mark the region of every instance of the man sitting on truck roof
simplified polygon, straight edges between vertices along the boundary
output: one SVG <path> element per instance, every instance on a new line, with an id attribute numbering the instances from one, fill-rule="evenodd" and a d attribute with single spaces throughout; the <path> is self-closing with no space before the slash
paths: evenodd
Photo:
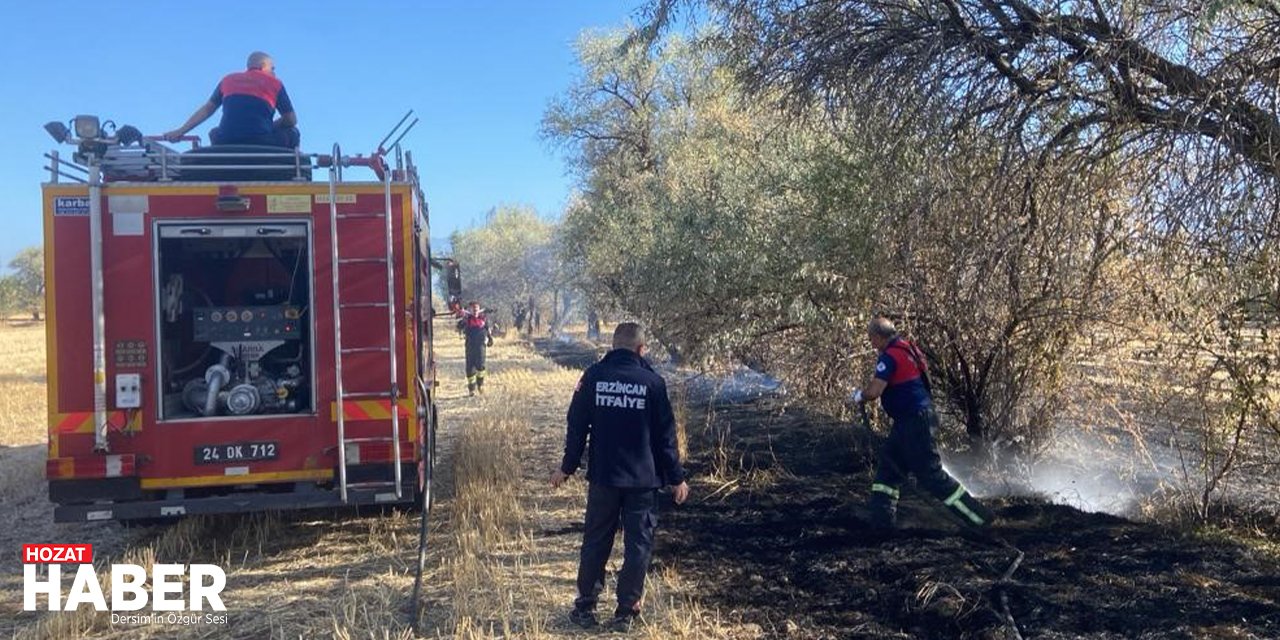
<path id="1" fill-rule="evenodd" d="M 204 122 L 221 106 L 223 110 L 220 126 L 211 130 L 209 134 L 211 144 L 242 144 L 297 148 L 300 141 L 296 114 L 283 84 L 274 74 L 274 61 L 268 54 L 258 51 L 249 55 L 246 71 L 228 74 L 218 84 L 209 100 L 194 112 L 182 126 L 163 135 L 168 141 L 176 142 L 189 131 Z M 273 121 L 273 114 L 278 111 L 281 116 Z"/>

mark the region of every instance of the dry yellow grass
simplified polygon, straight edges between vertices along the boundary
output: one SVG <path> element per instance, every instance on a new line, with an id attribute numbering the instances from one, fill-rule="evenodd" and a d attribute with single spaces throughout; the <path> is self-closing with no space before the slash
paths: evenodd
<path id="1" fill-rule="evenodd" d="M 21 542 L 93 542 L 100 563 L 217 563 L 227 571 L 228 625 L 186 627 L 111 625 L 108 613 L 41 614 L 21 612 L 21 572 L 11 554 L 0 554 L 0 610 L 0 637 L 68 639 L 75 638 L 409 638 L 408 610 L 417 546 L 417 514 L 293 513 L 191 518 L 163 528 L 123 530 L 117 525 L 53 525 L 43 485 L 44 434 L 43 333 L 39 328 L 3 329 L 0 353 L 10 354 L 9 362 L 0 359 L 0 382 L 22 392 L 21 404 L 5 405 L 3 444 L 21 444 L 26 457 L 6 456 L 16 448 L 0 448 L 0 471 L 28 478 L 20 493 L 7 495 L 4 503 L 22 501 L 27 515 L 0 542 L 11 551 Z M 553 493 L 545 482 L 562 446 L 564 410 L 579 373 L 555 366 L 521 342 L 503 339 L 491 351 L 486 395 L 467 399 L 462 374 L 462 340 L 446 331 L 439 337 L 441 433 L 437 502 L 433 512 L 423 596 L 423 638 L 547 638 L 575 634 L 564 618 L 573 597 L 579 534 L 572 524 L 581 522 L 586 488 L 579 480 Z M 693 600 L 677 570 L 669 568 L 650 576 L 645 626 L 631 635 L 646 638 L 741 638 Z"/>
<path id="2" fill-rule="evenodd" d="M 44 463 L 47 456 L 45 361 L 44 326 L 38 323 L 24 326 L 0 325 L 0 505 L 6 524 L 0 529 L 0 561 L 0 637 L 10 637 L 40 616 L 22 613 L 22 571 L 18 552 L 21 544 L 73 541 L 91 543 L 102 554 L 116 553 L 131 536 L 109 527 L 91 527 L 84 525 L 56 525 L 52 523 L 52 506 L 45 497 Z M 74 619 L 63 623 L 71 629 L 75 628 Z"/>
<path id="3" fill-rule="evenodd" d="M 585 506 L 585 484 L 574 480 L 555 492 L 548 487 L 548 476 L 559 460 L 564 430 L 564 411 L 580 373 L 559 367 L 518 343 L 501 343 L 492 353 L 487 395 L 475 399 L 470 408 L 476 412 L 458 437 L 454 469 L 455 497 L 450 507 L 451 529 L 449 562 L 442 568 L 453 588 L 435 596 L 448 599 L 449 615 L 430 616 L 436 636 L 460 638 L 544 638 L 585 635 L 565 619 L 573 598 L 580 532 L 572 523 L 581 523 Z M 634 635 L 647 638 L 704 638 L 735 637 L 719 617 L 697 606 L 678 572 L 669 568 L 649 576 L 645 623 Z"/>
<path id="4" fill-rule="evenodd" d="M 16 328 L 0 325 L 0 446 L 18 446 L 46 443 L 45 425 L 47 408 L 45 378 L 45 350 L 43 325 L 35 324 Z"/>
<path id="5" fill-rule="evenodd" d="M 43 485 L 43 462 L 46 456 L 47 435 L 44 328 L 42 324 L 14 327 L 0 324 L 0 505 L 5 505 L 8 518 L 22 519 L 23 514 L 15 512 L 36 487 Z M 18 565 L 0 561 L 0 572 Z M 5 581 L 0 576 L 0 596 L 5 593 Z M 5 611 L 5 603 L 0 600 L 0 611 Z M 8 536 L 0 536 L 0 541 L 8 541 Z"/>

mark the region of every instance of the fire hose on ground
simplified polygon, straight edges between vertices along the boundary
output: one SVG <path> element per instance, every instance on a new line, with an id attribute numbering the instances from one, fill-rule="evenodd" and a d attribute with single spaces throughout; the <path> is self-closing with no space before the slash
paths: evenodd
<path id="1" fill-rule="evenodd" d="M 421 585 L 426 562 L 426 554 L 429 526 L 428 520 L 432 504 L 432 481 L 434 460 L 430 456 L 434 455 L 433 442 L 424 444 L 422 460 L 424 460 L 425 469 L 420 508 L 421 512 L 419 534 L 419 541 L 412 598 L 410 627 L 415 637 L 419 635 L 419 623 L 421 615 Z M 430 435 L 432 442 L 435 435 Z"/>

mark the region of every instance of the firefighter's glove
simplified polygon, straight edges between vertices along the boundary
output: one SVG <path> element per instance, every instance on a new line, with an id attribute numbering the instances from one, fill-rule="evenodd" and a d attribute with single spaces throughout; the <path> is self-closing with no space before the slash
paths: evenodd
<path id="1" fill-rule="evenodd" d="M 860 404 L 864 403 L 864 399 L 862 390 L 860 389 L 855 389 L 849 397 L 849 402 L 856 404 Z"/>
<path id="2" fill-rule="evenodd" d="M 489 336 L 486 342 L 486 346 L 491 347 L 493 346 L 494 342 L 493 336 Z"/>

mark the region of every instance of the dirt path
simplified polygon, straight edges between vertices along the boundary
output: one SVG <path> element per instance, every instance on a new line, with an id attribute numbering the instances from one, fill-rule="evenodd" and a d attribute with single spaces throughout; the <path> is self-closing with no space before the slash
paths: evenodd
<path id="1" fill-rule="evenodd" d="M 457 438 L 454 499 L 448 506 L 450 522 L 440 542 L 450 560 L 437 569 L 427 604 L 433 613 L 427 626 L 458 637 L 511 637 L 532 638 L 587 637 L 565 619 L 575 593 L 574 580 L 585 505 L 585 484 L 576 478 L 557 491 L 550 490 L 547 478 L 561 457 L 565 427 L 564 413 L 581 371 L 557 365 L 524 344 L 499 343 L 498 351 L 491 353 L 486 395 L 465 401 L 465 411 L 474 411 Z M 672 568 L 658 569 L 649 578 L 645 623 L 631 635 L 650 639 L 754 637 L 750 630 L 723 624 L 716 612 L 707 610 L 691 597 L 687 578 Z M 615 572 L 620 556 L 610 566 Z M 660 535 L 658 554 L 664 543 Z"/>
<path id="2" fill-rule="evenodd" d="M 462 341 L 443 324 L 437 351 L 441 381 L 438 399 L 441 414 L 439 454 L 423 596 L 422 637 L 490 638 L 503 637 L 544 638 L 575 634 L 563 617 L 572 598 L 585 489 L 579 481 L 554 493 L 546 486 L 547 473 L 559 458 L 565 406 L 579 373 L 553 364 L 522 342 L 503 339 L 490 351 L 488 384 L 484 396 L 467 398 L 462 369 Z M 112 624 L 106 613 L 45 614 L 21 612 L 21 571 L 11 554 L 2 554 L 0 636 L 23 638 L 410 638 L 408 610 L 418 538 L 417 513 L 317 511 L 185 519 L 174 525 L 128 529 L 117 525 L 53 525 L 41 475 L 43 447 L 38 440 L 0 449 L 6 473 L 23 477 L 4 494 L 5 507 L 15 506 L 17 527 L 0 529 L 9 549 L 25 541 L 93 541 L 100 562 L 216 563 L 227 571 L 227 586 L 222 595 L 230 616 L 226 624 L 182 626 Z M 739 637 L 684 595 L 682 575 L 667 569 L 650 580 L 652 612 L 639 637 Z"/>
<path id="3" fill-rule="evenodd" d="M 22 476 L 23 482 L 6 482 L 5 508 L 15 507 L 17 526 L 0 529 L 5 548 L 14 549 L 22 542 L 93 542 L 98 561 L 216 563 L 227 571 L 227 588 L 222 594 L 230 615 L 227 624 L 189 627 L 111 625 L 108 615 L 83 612 L 55 615 L 21 612 L 21 572 L 16 553 L 0 554 L 0 600 L 5 608 L 0 615 L 0 635 L 11 637 L 70 638 L 87 636 L 115 638 L 188 637 L 281 638 L 316 637 L 402 637 L 407 635 L 409 598 L 418 537 L 418 513 L 368 510 L 364 513 L 325 510 L 187 519 L 173 525 L 127 529 L 116 523 L 97 525 L 53 525 L 52 506 L 44 496 L 43 467 L 44 445 L 0 448 L 7 477 Z M 452 454 L 456 435 L 477 410 L 464 401 L 465 388 L 453 373 L 462 366 L 462 348 L 446 335 L 439 353 L 443 376 L 438 403 L 442 411 L 436 488 L 439 501 L 446 506 L 451 496 Z M 432 533 L 448 528 L 448 508 L 437 508 Z M 443 548 L 430 547 L 428 567 L 439 567 L 444 563 Z"/>
<path id="4" fill-rule="evenodd" d="M 0 635 L 7 637 L 56 638 L 103 637 L 111 638 L 194 637 L 274 638 L 323 637 L 405 637 L 418 536 L 418 513 L 332 510 L 190 518 L 173 525 L 127 528 L 115 523 L 95 525 L 52 524 L 52 506 L 44 496 L 43 444 L 0 449 L 6 474 L 26 478 L 22 483 L 5 483 L 13 490 L 5 496 L 5 508 L 15 507 L 16 527 L 0 529 L 6 549 L 16 549 L 21 542 L 93 542 L 97 562 L 170 562 L 219 564 L 227 571 L 227 586 L 222 595 L 230 616 L 226 625 L 154 626 L 112 624 L 108 615 L 82 611 L 58 615 L 22 612 L 21 570 L 15 553 L 0 554 Z M 466 389 L 446 375 L 438 401 L 444 415 L 441 423 L 437 491 L 443 501 L 448 502 L 452 467 L 450 457 L 455 437 L 471 412 L 460 405 Z M 446 338 L 440 355 L 442 371 L 461 367 L 462 350 Z M 444 559 L 434 547 L 428 556 L 428 566 L 439 566 Z M 448 522 L 433 522 L 433 531 Z"/>

